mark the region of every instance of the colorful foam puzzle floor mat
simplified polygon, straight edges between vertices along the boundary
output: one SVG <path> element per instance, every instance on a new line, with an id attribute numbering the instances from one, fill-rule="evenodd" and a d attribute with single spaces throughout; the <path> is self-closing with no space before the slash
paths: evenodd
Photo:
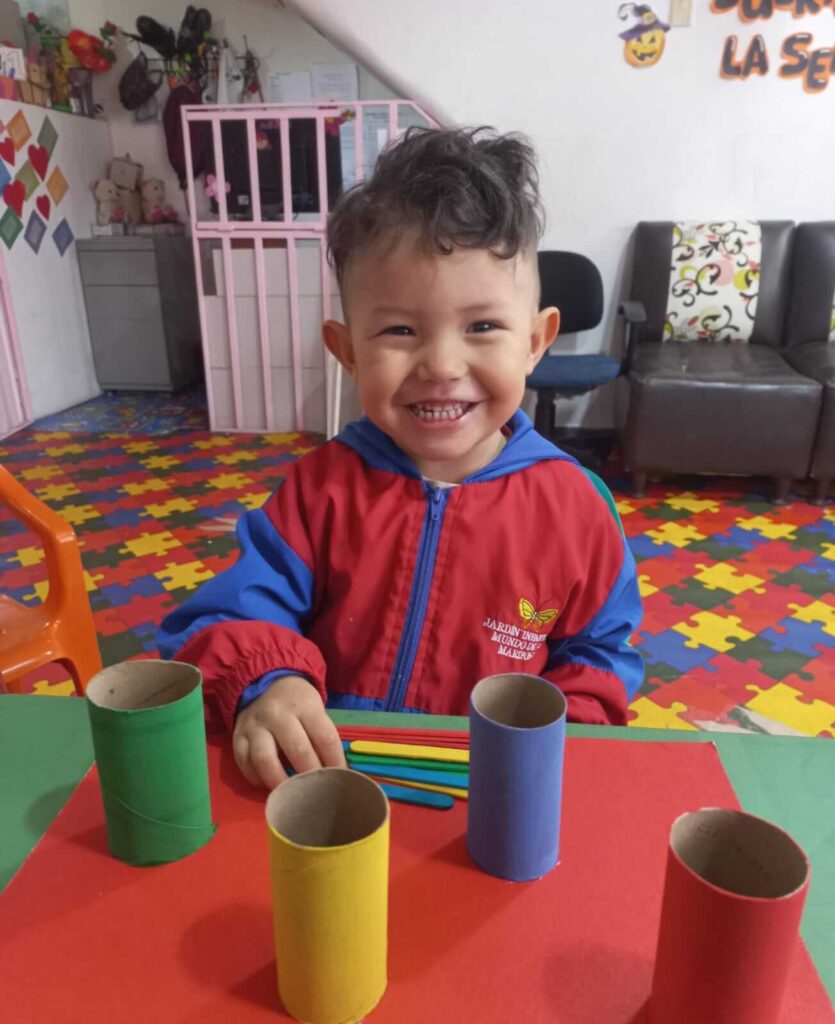
<path id="1" fill-rule="evenodd" d="M 698 479 L 654 484 L 643 499 L 627 498 L 621 477 L 609 477 L 638 570 L 645 607 L 644 621 L 634 640 L 646 659 L 646 681 L 630 708 L 631 726 L 835 737 L 835 511 L 798 501 L 776 508 L 753 481 Z M 153 653 L 155 628 L 165 613 L 235 559 L 234 524 L 242 512 L 261 505 L 281 480 L 282 467 L 322 441 L 318 434 L 223 435 L 201 429 L 162 434 L 72 432 L 29 428 L 0 443 L 0 460 L 31 490 L 71 522 L 78 535 L 104 664 Z M 42 599 L 47 589 L 43 553 L 35 541 L 4 509 L 0 511 L 0 569 L 3 591 L 24 604 Z M 60 667 L 51 666 L 26 679 L 26 690 L 64 695 L 73 689 Z"/>

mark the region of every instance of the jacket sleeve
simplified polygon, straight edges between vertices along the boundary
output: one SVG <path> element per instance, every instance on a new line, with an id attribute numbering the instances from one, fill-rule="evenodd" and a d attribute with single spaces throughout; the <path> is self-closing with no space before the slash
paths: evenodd
<path id="1" fill-rule="evenodd" d="M 245 514 L 238 523 L 239 560 L 232 567 L 205 583 L 197 593 L 163 619 L 156 638 L 161 657 L 184 661 L 197 666 L 202 671 L 205 703 L 209 722 L 220 721 L 231 731 L 242 691 L 275 675 L 276 670 L 306 676 L 325 700 L 325 664 L 319 649 L 302 634 L 313 605 L 314 575 L 307 563 L 286 543 L 262 508 Z"/>
<path id="2" fill-rule="evenodd" d="M 593 724 L 626 724 L 628 705 L 643 681 L 644 671 L 642 655 L 630 643 L 631 634 L 640 624 L 642 612 L 635 562 L 625 538 L 611 498 L 607 499 L 601 488 L 605 487 L 600 480 L 591 480 L 613 513 L 600 525 L 608 534 L 606 546 L 618 559 L 616 575 L 603 601 L 580 628 L 567 636 L 549 641 L 549 653 L 544 675 L 558 686 L 567 697 L 569 721 Z M 604 572 L 613 573 L 610 566 L 597 564 L 592 556 L 588 569 L 587 586 Z"/>

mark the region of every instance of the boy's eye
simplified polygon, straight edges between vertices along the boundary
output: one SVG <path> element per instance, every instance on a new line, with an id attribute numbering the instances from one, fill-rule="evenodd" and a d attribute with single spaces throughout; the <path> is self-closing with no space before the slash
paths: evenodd
<path id="1" fill-rule="evenodd" d="M 380 334 L 391 334 L 397 336 L 409 336 L 414 333 L 412 328 L 404 325 L 394 325 L 385 328 Z"/>
<path id="2" fill-rule="evenodd" d="M 476 321 L 469 326 L 468 331 L 472 333 L 485 333 L 499 329 L 500 325 L 493 321 Z"/>

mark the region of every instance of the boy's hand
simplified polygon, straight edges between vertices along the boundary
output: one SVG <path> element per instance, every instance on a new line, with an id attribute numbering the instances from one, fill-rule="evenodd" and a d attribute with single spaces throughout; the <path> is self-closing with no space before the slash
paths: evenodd
<path id="1" fill-rule="evenodd" d="M 312 684 L 300 676 L 286 676 L 278 679 L 267 690 L 238 715 L 233 734 L 233 747 L 235 759 L 244 777 L 253 785 L 263 785 L 271 789 L 287 779 L 287 774 L 279 761 L 279 750 L 298 773 L 323 766 L 344 767 L 345 761 L 342 744 L 335 726 L 327 716 L 321 697 Z"/>

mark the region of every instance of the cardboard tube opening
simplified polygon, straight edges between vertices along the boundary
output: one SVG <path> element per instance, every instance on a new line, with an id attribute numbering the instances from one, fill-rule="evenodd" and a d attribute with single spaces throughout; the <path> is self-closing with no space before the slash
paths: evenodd
<path id="1" fill-rule="evenodd" d="M 521 729 L 529 729 L 543 727 L 558 721 L 566 712 L 566 702 L 562 693 L 550 683 L 536 676 L 521 674 L 509 673 L 488 677 L 480 681 L 472 691 L 472 705 L 480 715 L 498 724 Z"/>
<path id="2" fill-rule="evenodd" d="M 679 816 L 672 826 L 670 844 L 673 851 L 685 866 L 707 882 L 736 895 L 772 899 L 789 896 L 804 885 L 808 877 L 809 865 L 804 852 L 789 835 L 765 820 L 737 811 L 712 808 L 706 808 Z"/>
<path id="3" fill-rule="evenodd" d="M 156 708 L 171 704 L 187 696 L 200 684 L 201 678 L 199 671 L 192 665 L 179 662 L 152 660 L 142 660 L 122 663 L 104 669 L 95 675 L 88 685 L 86 692 L 87 699 L 100 707 L 116 710 L 135 710 Z"/>
<path id="4" fill-rule="evenodd" d="M 382 789 L 370 779 L 349 769 L 335 768 L 321 768 L 294 776 L 272 791 L 267 801 L 266 810 L 267 823 L 275 832 L 296 845 L 308 847 L 339 847 L 360 841 L 375 833 L 388 819 L 388 801 Z"/>

